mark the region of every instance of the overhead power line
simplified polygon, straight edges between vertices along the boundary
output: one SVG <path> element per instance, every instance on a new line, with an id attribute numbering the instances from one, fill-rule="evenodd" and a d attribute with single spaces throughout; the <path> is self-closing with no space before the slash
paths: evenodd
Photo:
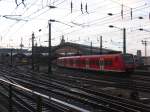
<path id="1" fill-rule="evenodd" d="M 20 2 L 17 1 L 19 0 L 15 0 L 15 2 L 17 6 L 17 7 L 22 4 L 24 5 L 24 8 L 26 6 L 24 2 L 24 0 L 23 0 Z"/>

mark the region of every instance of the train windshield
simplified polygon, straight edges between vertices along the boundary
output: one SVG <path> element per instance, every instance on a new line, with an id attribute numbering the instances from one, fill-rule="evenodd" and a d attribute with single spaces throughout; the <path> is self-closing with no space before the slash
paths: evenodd
<path id="1" fill-rule="evenodd" d="M 132 54 L 124 54 L 123 57 L 126 64 L 133 64 L 134 63 L 134 59 Z"/>

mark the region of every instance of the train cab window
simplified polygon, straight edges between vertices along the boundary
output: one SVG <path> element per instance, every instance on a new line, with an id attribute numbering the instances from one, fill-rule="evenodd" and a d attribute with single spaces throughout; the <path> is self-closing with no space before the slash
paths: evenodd
<path id="1" fill-rule="evenodd" d="M 133 64 L 134 63 L 134 59 L 132 54 L 124 54 L 123 57 L 125 63 L 128 64 Z"/>

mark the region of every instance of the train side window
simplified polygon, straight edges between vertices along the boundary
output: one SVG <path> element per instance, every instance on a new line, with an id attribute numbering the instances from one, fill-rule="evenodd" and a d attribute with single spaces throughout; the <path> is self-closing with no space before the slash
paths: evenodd
<path id="1" fill-rule="evenodd" d="M 77 59 L 75 63 L 78 64 L 78 60 Z"/>
<path id="2" fill-rule="evenodd" d="M 84 63 L 87 65 L 90 63 L 87 61 Z"/>
<path id="3" fill-rule="evenodd" d="M 96 65 L 96 62 L 98 61 L 94 60 L 93 61 L 93 65 Z"/>
<path id="4" fill-rule="evenodd" d="M 97 66 L 101 65 L 100 64 L 98 60 L 96 60 L 96 64 L 95 62 L 96 66 Z"/>
<path id="5" fill-rule="evenodd" d="M 80 60 L 80 65 L 83 65 L 83 60 Z"/>
<path id="6" fill-rule="evenodd" d="M 77 61 L 79 60 L 75 60 L 75 64 L 77 65 Z"/>
<path id="7" fill-rule="evenodd" d="M 85 65 L 85 60 L 84 61 L 83 59 L 82 64 Z"/>
<path id="8" fill-rule="evenodd" d="M 89 59 L 86 59 L 85 62 L 86 65 L 89 65 Z"/>
<path id="9" fill-rule="evenodd" d="M 77 60 L 77 64 L 80 65 L 80 60 Z"/>
<path id="10" fill-rule="evenodd" d="M 76 64 L 76 60 L 74 58 L 73 63 L 74 67 Z"/>
<path id="11" fill-rule="evenodd" d="M 112 65 L 112 61 L 109 61 L 109 65 Z"/>
<path id="12" fill-rule="evenodd" d="M 104 65 L 104 61 L 102 59 L 99 63 L 100 66 L 103 66 Z"/>
<path id="13" fill-rule="evenodd" d="M 107 60 L 105 61 L 104 62 L 105 66 L 107 66 L 112 65 L 112 61 L 111 60 Z"/>
<path id="14" fill-rule="evenodd" d="M 69 64 L 69 60 L 67 58 L 66 60 L 66 64 L 68 65 Z"/>
<path id="15" fill-rule="evenodd" d="M 68 65 L 70 64 L 70 60 L 68 59 L 66 60 Z"/>
<path id="16" fill-rule="evenodd" d="M 102 61 L 100 59 L 99 61 L 99 66 L 103 65 L 102 64 Z"/>
<path id="17" fill-rule="evenodd" d="M 96 60 L 93 60 L 93 65 L 96 65 Z"/>
<path id="18" fill-rule="evenodd" d="M 90 60 L 89 63 L 90 65 L 94 65 L 94 61 L 92 60 Z"/>
<path id="19" fill-rule="evenodd" d="M 83 60 L 81 60 L 80 63 L 80 65 L 83 65 Z"/>
<path id="20" fill-rule="evenodd" d="M 71 58 L 69 62 L 70 64 L 71 66 L 72 64 L 72 60 Z"/>
<path id="21" fill-rule="evenodd" d="M 70 65 L 74 64 L 73 63 L 71 58 L 70 61 Z"/>
<path id="22" fill-rule="evenodd" d="M 82 63 L 80 59 L 79 64 L 80 66 Z"/>

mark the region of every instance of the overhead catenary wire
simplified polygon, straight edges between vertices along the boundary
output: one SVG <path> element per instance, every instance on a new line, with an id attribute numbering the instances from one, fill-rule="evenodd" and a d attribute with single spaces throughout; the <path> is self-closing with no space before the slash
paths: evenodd
<path id="1" fill-rule="evenodd" d="M 89 29 L 89 27 L 93 28 L 94 27 L 99 27 L 103 26 L 102 27 L 112 22 L 114 22 L 114 23 L 118 21 L 119 20 L 120 20 L 120 16 L 121 17 L 118 13 L 118 16 L 111 17 L 109 16 L 104 17 L 104 19 L 96 22 L 97 21 L 92 20 L 94 21 L 90 21 L 92 22 L 90 23 L 94 25 L 92 26 L 91 27 L 88 21 L 86 21 L 88 25 L 88 27 L 86 27 L 85 26 L 83 30 L 86 30 L 86 28 Z M 42 16 L 43 11 L 44 12 L 47 13 L 49 12 L 48 8 L 46 12 L 45 8 L 44 11 L 42 8 L 40 13 L 40 11 L 37 11 L 37 14 L 33 15 L 31 13 L 31 16 L 27 17 L 24 16 L 24 15 L 21 17 L 29 19 L 29 21 L 35 21 L 33 20 L 40 16 Z M 133 21 L 135 21 L 136 20 L 138 24 L 139 21 L 137 20 L 136 19 L 136 18 L 134 14 L 135 14 L 136 11 L 142 11 L 142 7 L 144 9 L 147 7 L 147 9 L 149 8 L 147 4 L 147 6 L 145 5 L 146 6 L 141 6 L 141 8 L 138 9 L 140 10 L 136 10 L 136 8 L 134 8 L 132 9 L 133 19 L 132 17 Z M 131 18 L 130 13 L 131 13 L 130 11 L 130 7 L 128 7 L 128 10 L 125 9 L 124 12 L 124 16 L 127 18 L 127 17 L 129 18 L 124 20 L 126 21 L 129 22 L 131 21 L 128 19 L 131 19 L 130 16 Z M 62 4 L 67 1 L 62 0 L 55 0 L 54 3 L 55 4 L 63 3 L 61 4 L 59 5 L 64 5 Z M 93 6 L 90 7 L 91 4 L 88 4 L 88 8 L 89 13 L 88 18 L 92 18 L 89 16 L 91 16 L 90 11 L 92 10 Z M 78 18 L 77 20 L 72 22 L 82 24 L 82 22 L 78 22 Z M 75 29 L 76 31 L 78 28 L 79 32 L 81 28 L 77 26 Z M 101 12 L 100 10 L 95 10 L 96 12 L 95 14 L 97 14 L 97 12 Z M 70 28 L 70 30 L 71 30 L 73 31 L 69 31 L 69 27 L 67 31 L 70 32 L 74 31 Z M 83 16 L 86 17 L 86 15 L 82 15 L 80 18 L 82 19 Z M 70 10 L 68 7 L 68 12 L 70 12 Z M 70 17 L 72 14 L 67 13 L 69 14 Z M 61 32 L 66 32 L 65 28 L 64 31 Z M 82 25 L 86 25 L 85 23 Z M 139 0 L 137 1 L 141 2 Z M 104 11 L 103 15 L 105 13 Z M 128 12 L 127 16 L 126 14 Z M 65 17 L 66 19 L 68 18 L 66 17 Z M 70 21 L 67 22 L 70 23 Z M 145 14 L 144 17 L 146 16 Z M 117 18 L 118 18 L 118 19 L 114 19 Z M 88 3 L 88 1 L 86 2 Z M 27 5 L 26 7 L 28 7 Z M 75 10 L 74 8 L 73 10 Z M 28 9 L 27 11 L 29 11 Z M 94 15 L 93 13 L 92 15 Z M 107 19 L 108 18 L 110 19 Z M 142 25 L 142 22 L 141 23 Z"/>

